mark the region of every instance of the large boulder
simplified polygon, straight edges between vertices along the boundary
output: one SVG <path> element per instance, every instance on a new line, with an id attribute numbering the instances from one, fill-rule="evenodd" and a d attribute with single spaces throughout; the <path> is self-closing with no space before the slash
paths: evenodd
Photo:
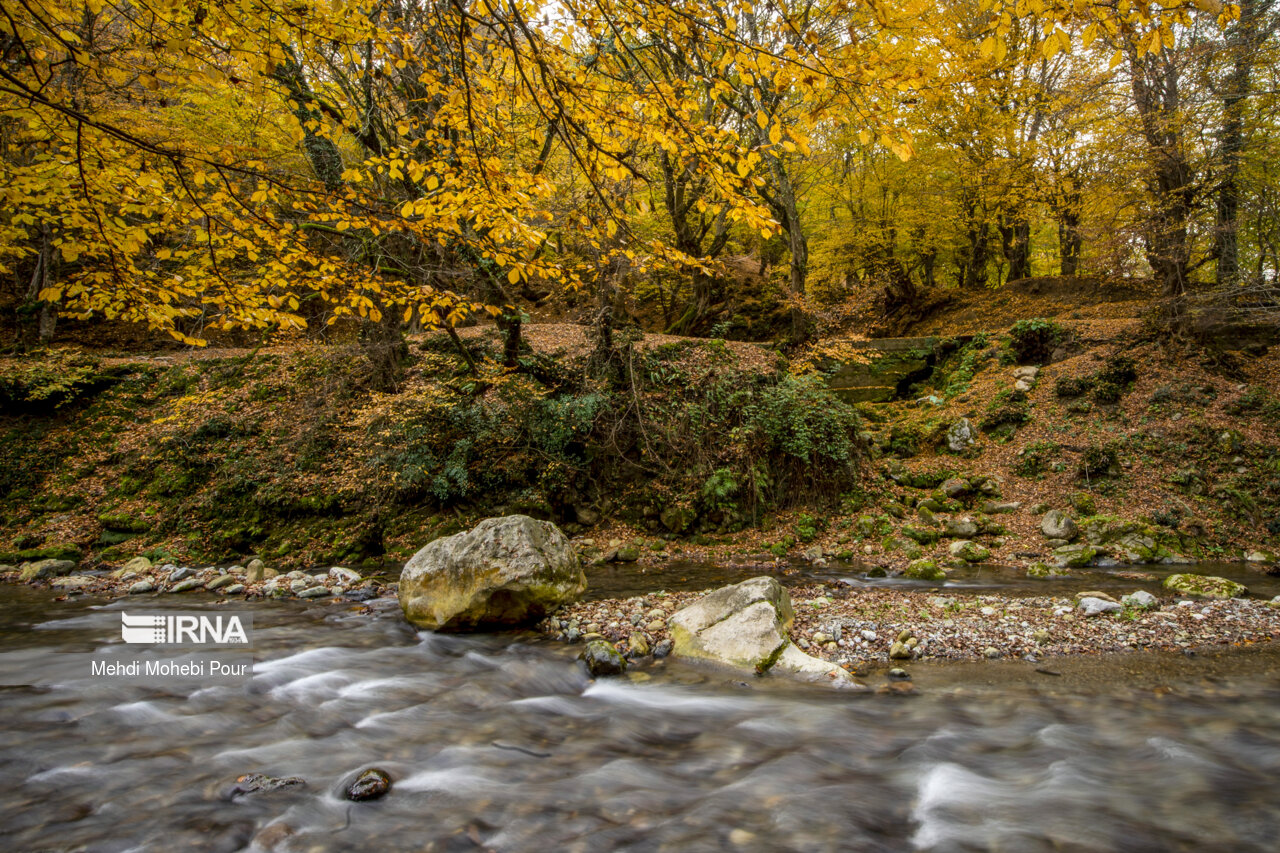
<path id="1" fill-rule="evenodd" d="M 707 594 L 671 616 L 668 620 L 674 655 L 725 665 L 758 674 L 781 673 L 816 679 L 826 679 L 848 684 L 854 683 L 847 670 L 805 654 L 791 643 L 787 633 L 795 618 L 789 596 L 774 578 L 757 577 Z"/>
<path id="2" fill-rule="evenodd" d="M 1078 528 L 1074 520 L 1064 512 L 1053 508 L 1045 514 L 1041 522 L 1041 528 L 1044 535 L 1050 539 L 1057 539 L 1070 541 L 1075 539 L 1078 534 Z"/>
<path id="3" fill-rule="evenodd" d="M 76 563 L 70 560 L 52 559 L 45 559 L 26 563 L 21 566 L 20 580 L 24 582 L 66 575 L 76 568 Z"/>
<path id="4" fill-rule="evenodd" d="M 560 605 L 575 600 L 588 586 L 577 554 L 565 536 L 554 524 L 520 515 L 486 519 L 471 530 L 431 542 L 411 558 L 402 571 L 399 588 L 400 601 L 407 619 L 417 626 L 434 630 L 461 630 L 518 625 L 538 620 Z"/>
<path id="5" fill-rule="evenodd" d="M 1190 573 L 1181 573 L 1167 576 L 1162 584 L 1165 588 L 1178 593 L 1212 599 L 1226 599 L 1243 596 L 1247 593 L 1247 588 L 1242 584 L 1224 578 Z"/>

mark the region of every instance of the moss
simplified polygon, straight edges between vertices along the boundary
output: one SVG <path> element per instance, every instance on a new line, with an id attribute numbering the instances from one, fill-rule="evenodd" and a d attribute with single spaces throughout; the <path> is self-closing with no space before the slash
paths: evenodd
<path id="1" fill-rule="evenodd" d="M 49 559 L 64 560 L 79 562 L 83 557 L 83 552 L 78 546 L 67 544 L 55 544 L 36 548 L 5 552 L 0 552 L 0 562 L 15 565 L 25 562 L 32 562 Z"/>
<path id="2" fill-rule="evenodd" d="M 136 534 L 145 533 L 151 530 L 152 524 L 150 520 L 123 513 L 105 513 L 98 516 L 98 521 L 106 528 L 111 531 Z"/>
<path id="3" fill-rule="evenodd" d="M 933 581 L 942 581 L 946 579 L 946 574 L 933 559 L 917 559 L 908 564 L 904 572 L 904 576 L 913 579 Z"/>
<path id="4" fill-rule="evenodd" d="M 1207 598 L 1223 599 L 1242 596 L 1248 591 L 1244 585 L 1219 577 L 1202 575 L 1191 573 L 1181 573 L 1167 576 L 1163 584 L 1166 589 L 1188 595 Z"/>

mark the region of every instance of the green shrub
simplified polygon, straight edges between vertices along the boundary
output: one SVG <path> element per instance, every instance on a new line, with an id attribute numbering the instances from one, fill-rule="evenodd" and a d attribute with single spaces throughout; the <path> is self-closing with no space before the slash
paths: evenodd
<path id="1" fill-rule="evenodd" d="M 0 365 L 0 407 L 13 414 L 24 410 L 33 411 L 55 409 L 73 402 L 94 386 L 99 378 L 100 362 L 89 356 L 63 350 L 52 350 L 37 357 L 20 359 Z"/>
<path id="2" fill-rule="evenodd" d="M 1080 475 L 1084 477 L 1094 477 L 1105 476 L 1119 464 L 1119 456 L 1117 448 L 1112 443 L 1102 444 L 1092 444 L 1082 453 L 1078 469 Z"/>
<path id="3" fill-rule="evenodd" d="M 1079 517 L 1088 517 L 1096 515 L 1097 511 L 1096 499 L 1087 493 L 1077 492 L 1069 496 L 1069 501 L 1073 509 Z"/>
<path id="4" fill-rule="evenodd" d="M 802 514 L 797 521 L 795 529 L 796 535 L 800 542 L 807 543 L 811 542 L 816 539 L 823 525 L 821 520 L 813 517 L 807 514 Z"/>
<path id="5" fill-rule="evenodd" d="M 983 430 L 990 432 L 1001 430 L 1008 433 L 1030 420 L 1029 401 L 1026 392 L 1013 389 L 1005 389 L 996 394 L 988 406 L 980 425 Z"/>
<path id="6" fill-rule="evenodd" d="M 1078 397 L 1088 392 L 1093 386 L 1093 377 L 1059 377 L 1055 382 L 1054 390 L 1057 397 L 1062 398 L 1071 398 Z"/>
<path id="7" fill-rule="evenodd" d="M 1096 380 L 1100 383 L 1110 383 L 1120 388 L 1125 388 L 1137 379 L 1136 364 L 1132 357 L 1118 353 L 1108 358 L 1104 368 L 1096 374 Z"/>
<path id="8" fill-rule="evenodd" d="M 1037 441 L 1026 446 L 1019 452 L 1017 461 L 1013 465 L 1014 474 L 1026 478 L 1039 478 L 1047 469 L 1050 461 L 1061 449 L 1058 443 L 1050 441 Z"/>
<path id="9" fill-rule="evenodd" d="M 1099 381 L 1095 386 L 1093 390 L 1093 396 L 1095 401 L 1100 404 L 1107 405 L 1118 403 L 1124 394 L 1121 387 L 1109 381 Z"/>
<path id="10" fill-rule="evenodd" d="M 1055 348 L 1067 338 L 1067 331 L 1052 319 L 1036 318 L 1019 321 L 1010 328 L 1010 350 L 1018 363 L 1042 363 L 1047 361 Z"/>

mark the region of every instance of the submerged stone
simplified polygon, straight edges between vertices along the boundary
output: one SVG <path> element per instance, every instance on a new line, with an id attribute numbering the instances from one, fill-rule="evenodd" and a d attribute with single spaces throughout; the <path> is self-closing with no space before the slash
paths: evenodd
<path id="1" fill-rule="evenodd" d="M 612 644 L 602 639 L 596 639 L 588 642 L 579 657 L 584 663 L 589 673 L 594 677 L 610 676 L 622 674 L 628 666 L 625 659 Z"/>
<path id="2" fill-rule="evenodd" d="M 359 802 L 377 799 L 385 795 L 391 790 L 392 780 L 386 772 L 378 768 L 369 768 L 361 773 L 345 787 L 344 795 L 350 800 Z"/>

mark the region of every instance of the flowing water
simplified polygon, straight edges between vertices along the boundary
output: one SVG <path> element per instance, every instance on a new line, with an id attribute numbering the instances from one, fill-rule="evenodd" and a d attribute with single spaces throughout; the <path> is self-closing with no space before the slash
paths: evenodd
<path id="1" fill-rule="evenodd" d="M 121 604 L 90 600 L 54 604 L 46 592 L 7 586 L 0 589 L 0 665 L 9 687 L 0 687 L 0 847 L 7 850 L 588 851 L 1062 851 L 1274 851 L 1280 834 L 1280 657 L 1271 647 L 1228 653 L 1055 660 L 1053 678 L 1020 661 L 911 666 L 918 696 L 859 695 L 765 679 L 736 680 L 662 661 L 617 679 L 590 681 L 573 658 L 577 650 L 524 634 L 451 636 L 414 632 L 387 601 L 371 614 L 336 605 L 235 605 L 254 612 L 256 667 L 252 679 L 239 685 L 176 689 L 124 685 L 70 666 L 71 654 L 119 648 Z M 352 804 L 341 797 L 341 780 L 372 765 L 391 773 L 395 788 L 382 800 Z M 228 799 L 231 782 L 248 772 L 304 777 L 304 787 Z M 182 607 L 215 607 L 211 600 L 182 597 Z"/>

